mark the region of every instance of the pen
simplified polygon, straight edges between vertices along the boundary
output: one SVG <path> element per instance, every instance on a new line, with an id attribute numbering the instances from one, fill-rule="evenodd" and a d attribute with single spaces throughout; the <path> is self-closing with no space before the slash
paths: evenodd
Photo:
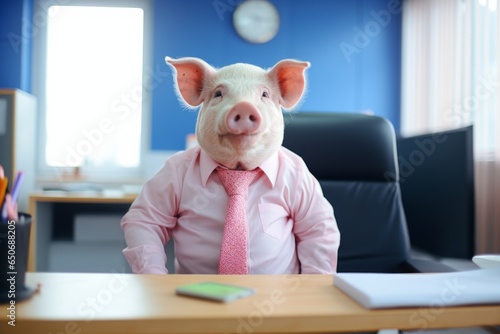
<path id="1" fill-rule="evenodd" d="M 24 173 L 20 171 L 19 171 L 16 176 L 13 187 L 11 197 L 6 200 L 2 212 L 2 220 L 6 221 L 8 219 L 6 218 L 16 219 L 17 217 L 17 213 L 15 209 L 14 209 L 16 205 L 17 199 L 19 195 L 21 185 L 24 178 Z"/>
<path id="2" fill-rule="evenodd" d="M 14 182 L 12 193 L 12 204 L 14 205 L 17 201 L 18 195 L 19 197 L 20 189 L 21 185 L 24 178 L 24 172 L 20 171 L 19 171 Z"/>
<path id="3" fill-rule="evenodd" d="M 2 207 L 4 199 L 6 192 L 7 187 L 8 179 L 5 179 L 5 175 L 3 167 L 0 164 L 0 208 Z"/>
<path id="4" fill-rule="evenodd" d="M 0 177 L 0 208 L 2 208 L 7 190 L 8 180 L 8 178 Z"/>

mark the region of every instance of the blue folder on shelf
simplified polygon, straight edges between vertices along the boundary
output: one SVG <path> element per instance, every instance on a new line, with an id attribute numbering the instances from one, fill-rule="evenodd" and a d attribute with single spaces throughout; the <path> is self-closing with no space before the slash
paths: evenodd
<path id="1" fill-rule="evenodd" d="M 500 304 L 500 268 L 492 268 L 448 273 L 410 274 L 351 273 L 339 273 L 334 276 L 334 285 L 363 306 L 370 309 L 404 307 L 439 307 L 482 304 Z"/>

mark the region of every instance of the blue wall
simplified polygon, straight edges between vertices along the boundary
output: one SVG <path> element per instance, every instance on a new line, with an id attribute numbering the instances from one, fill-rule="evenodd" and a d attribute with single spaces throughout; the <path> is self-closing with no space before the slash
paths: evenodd
<path id="1" fill-rule="evenodd" d="M 308 72 L 308 92 L 305 100 L 298 111 L 338 111 L 359 112 L 363 110 L 370 110 L 391 120 L 399 130 L 401 42 L 401 3 L 396 0 L 316 0 L 306 1 L 272 0 L 280 12 L 281 28 L 274 40 L 262 45 L 248 44 L 237 36 L 232 26 L 232 7 L 240 1 L 230 0 L 211 1 L 201 0 L 178 1 L 169 0 L 154 2 L 154 67 L 163 68 L 164 56 L 178 57 L 191 56 L 200 57 L 218 68 L 236 62 L 248 62 L 264 67 L 270 67 L 283 58 L 293 58 L 310 61 L 312 65 Z M 184 147 L 186 134 L 195 130 L 196 112 L 182 109 L 175 95 L 171 76 L 160 75 L 161 83 L 155 86 L 153 96 L 152 149 L 180 149 Z M 217 10 L 213 3 L 225 5 L 224 10 Z"/>
<path id="2" fill-rule="evenodd" d="M 232 11 L 239 0 L 153 0 L 153 54 L 152 65 L 147 74 L 153 81 L 149 87 L 152 91 L 151 146 L 152 150 L 175 150 L 184 148 L 186 134 L 194 132 L 197 112 L 182 108 L 174 94 L 172 74 L 164 61 L 165 56 L 178 57 L 193 56 L 202 58 L 218 68 L 236 62 L 248 62 L 264 67 L 270 67 L 283 58 L 294 58 L 311 62 L 312 66 L 308 71 L 308 94 L 298 111 L 340 111 L 357 112 L 369 110 L 392 121 L 397 131 L 399 127 L 401 44 L 401 7 L 399 0 L 311 0 L 307 1 L 271 0 L 280 11 L 281 25 L 278 35 L 269 43 L 258 45 L 246 43 L 237 36 L 232 26 Z M 33 0 L 0 0 L 0 87 L 31 90 L 31 45 L 33 37 L 36 33 L 37 23 L 32 24 Z"/>

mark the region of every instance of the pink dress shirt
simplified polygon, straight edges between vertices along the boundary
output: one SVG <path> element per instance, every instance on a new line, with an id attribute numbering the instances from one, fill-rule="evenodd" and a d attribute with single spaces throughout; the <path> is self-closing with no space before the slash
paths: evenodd
<path id="1" fill-rule="evenodd" d="M 176 273 L 217 274 L 220 249 L 228 196 L 215 170 L 218 164 L 197 146 L 171 156 L 160 171 L 147 182 L 121 223 L 127 245 L 123 252 L 134 273 L 162 274 L 167 273 L 164 246 L 170 238 L 174 239 Z M 331 274 L 336 272 L 338 247 L 340 242 L 340 235 L 331 205 L 324 197 L 318 181 L 313 177 L 300 157 L 282 146 L 276 153 L 258 167 L 263 170 L 250 185 L 247 198 L 248 241 L 248 265 L 250 274 L 279 274 L 314 273 Z"/>

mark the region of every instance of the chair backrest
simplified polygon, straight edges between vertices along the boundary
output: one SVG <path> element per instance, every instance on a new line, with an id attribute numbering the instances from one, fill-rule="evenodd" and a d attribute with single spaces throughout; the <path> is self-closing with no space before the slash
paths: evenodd
<path id="1" fill-rule="evenodd" d="M 395 132 L 391 122 L 381 117 L 357 114 L 339 113 L 317 113 L 305 112 L 285 115 L 285 135 L 283 145 L 301 156 L 314 176 L 319 180 L 325 196 L 334 207 L 335 215 L 341 234 L 341 242 L 339 252 L 338 272 L 402 272 L 409 257 L 410 247 L 404 212 L 402 205 L 399 181 Z"/>

